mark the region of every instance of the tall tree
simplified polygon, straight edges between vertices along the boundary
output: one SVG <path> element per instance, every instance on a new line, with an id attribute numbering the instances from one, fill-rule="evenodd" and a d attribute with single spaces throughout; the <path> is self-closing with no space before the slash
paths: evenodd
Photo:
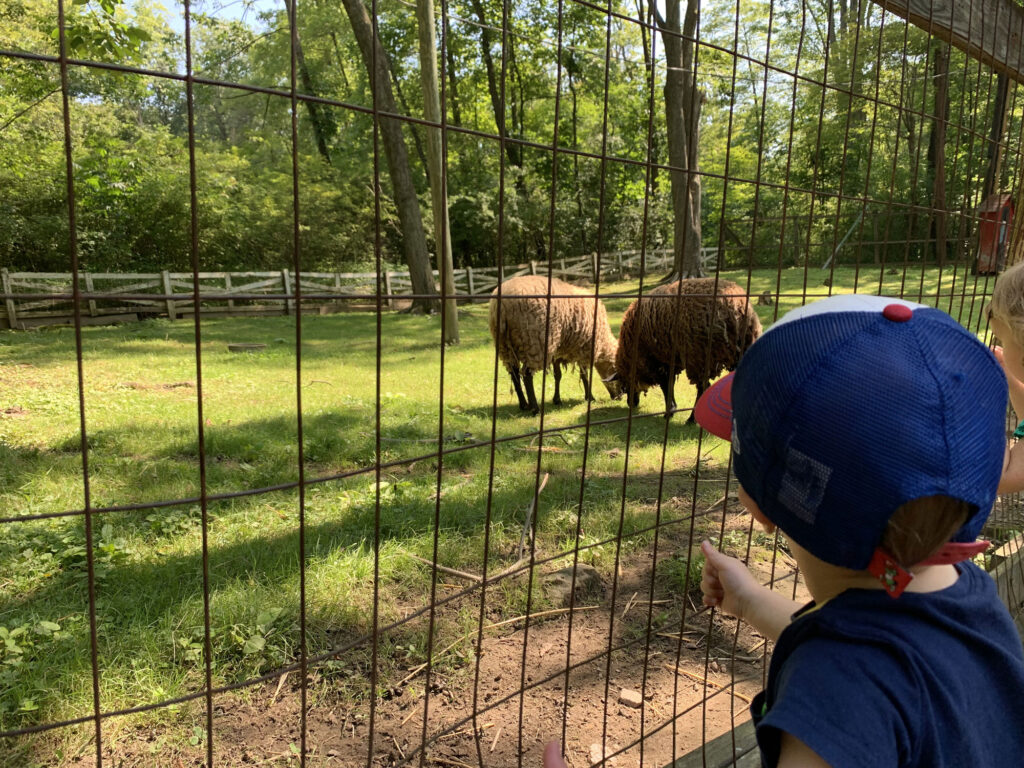
<path id="1" fill-rule="evenodd" d="M 413 311 L 437 312 L 439 301 L 433 297 L 437 292 L 432 273 L 425 234 L 400 120 L 380 116 L 380 129 L 394 192 L 396 206 L 403 235 L 403 252 L 409 270 L 414 294 L 421 296 L 413 301 Z M 362 0 L 342 0 L 375 92 L 377 108 L 381 112 L 398 114 L 391 85 L 389 60 Z"/>
<path id="2" fill-rule="evenodd" d="M 698 132 L 700 111 L 704 96 L 696 85 L 694 37 L 698 21 L 699 0 L 687 0 L 685 16 L 681 26 L 681 0 L 667 0 L 665 18 L 658 14 L 658 23 L 664 42 L 667 72 L 664 90 L 674 226 L 674 266 L 666 281 L 704 275 L 701 260 L 701 181 L 698 171 Z"/>
<path id="3" fill-rule="evenodd" d="M 306 99 L 305 104 L 310 118 L 318 151 L 324 161 L 330 166 L 331 160 L 328 148 L 328 143 L 334 132 L 335 127 L 328 111 L 322 105 Z M 295 33 L 295 55 L 299 79 L 301 80 L 303 90 L 308 96 L 321 96 L 314 82 L 308 66 L 298 29 Z M 297 14 L 292 14 L 292 5 L 296 0 L 285 0 L 285 8 L 289 18 L 298 18 Z"/>
<path id="4" fill-rule="evenodd" d="M 440 128 L 429 126 L 426 130 L 426 141 L 438 268 L 446 298 L 443 305 L 444 319 L 444 344 L 455 344 L 459 343 L 459 334 L 446 184 L 448 175 L 444 171 L 443 137 Z M 417 0 L 418 34 L 425 118 L 432 123 L 441 123 L 442 117 L 438 81 L 436 39 L 434 25 L 434 8 L 432 0 Z"/>
<path id="5" fill-rule="evenodd" d="M 934 107 L 932 117 L 931 139 L 927 154 L 928 168 L 928 183 L 930 196 L 929 239 L 933 244 L 936 260 L 940 265 L 944 264 L 947 254 L 947 215 L 945 159 L 946 127 L 949 120 L 949 61 L 950 53 L 948 43 L 936 42 L 933 59 Z"/>

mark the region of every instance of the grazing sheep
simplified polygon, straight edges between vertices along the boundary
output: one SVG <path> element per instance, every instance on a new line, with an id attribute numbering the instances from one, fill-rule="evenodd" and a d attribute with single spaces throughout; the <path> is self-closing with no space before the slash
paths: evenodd
<path id="1" fill-rule="evenodd" d="M 489 307 L 489 326 L 499 357 L 508 371 L 517 395 L 520 409 L 537 413 L 539 409 L 533 386 L 533 374 L 549 365 L 553 367 L 555 384 L 553 404 L 561 404 L 559 387 L 563 365 L 577 365 L 587 401 L 594 399 L 588 374 L 593 354 L 593 365 L 602 377 L 610 377 L 615 371 L 616 341 L 610 329 L 603 302 L 596 301 L 596 340 L 595 335 L 595 297 L 578 288 L 558 279 L 550 280 L 543 276 L 518 276 L 502 282 L 500 318 L 498 310 L 498 288 L 493 292 Z M 619 384 L 605 382 L 612 398 L 620 396 Z M 521 377 L 526 391 L 525 397 L 520 381 Z"/>
<path id="2" fill-rule="evenodd" d="M 761 334 L 761 324 L 744 290 L 735 283 L 724 279 L 699 278 L 683 280 L 659 287 L 632 303 L 624 314 L 621 327 L 614 379 L 621 381 L 631 409 L 638 405 L 640 393 L 657 384 L 663 391 L 667 418 L 675 411 L 674 382 L 680 372 L 685 371 L 690 382 L 696 386 L 698 398 L 722 370 L 734 370 L 744 352 Z"/>

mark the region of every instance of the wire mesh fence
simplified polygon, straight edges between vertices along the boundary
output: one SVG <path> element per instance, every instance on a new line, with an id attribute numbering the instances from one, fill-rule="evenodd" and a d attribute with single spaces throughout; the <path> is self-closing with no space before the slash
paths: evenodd
<path id="1" fill-rule="evenodd" d="M 695 393 L 720 370 L 689 372 L 675 384 L 675 406 L 657 393 L 611 401 L 600 384 L 599 307 L 616 336 L 629 305 L 665 281 L 710 276 L 689 301 L 732 294 L 766 328 L 788 309 L 836 292 L 878 293 L 938 306 L 981 335 L 988 333 L 983 309 L 997 273 L 1024 250 L 1014 206 L 1022 198 L 1021 6 L 1009 0 L 964 3 L 744 0 L 735 3 L 443 2 L 176 4 L 25 0 L 6 9 L 8 32 L 0 32 L 0 129 L 12 148 L 0 164 L 8 205 L 0 215 L 5 305 L 11 328 L 24 298 L 6 275 L 70 273 L 70 288 L 32 280 L 31 302 L 64 302 L 71 327 L 0 337 L 0 765 L 539 765 L 541 744 L 559 737 L 571 765 L 668 766 L 749 720 L 746 706 L 764 682 L 771 645 L 749 627 L 700 605 L 701 539 L 745 558 L 760 579 L 797 600 L 808 596 L 783 539 L 761 533 L 736 500 L 728 446 L 687 421 Z M 591 298 L 580 388 L 555 365 L 537 368 L 535 402 L 521 410 L 491 336 L 491 314 L 512 314 L 502 281 L 522 272 L 573 282 L 583 294 L 546 284 L 535 342 L 546 348 L 566 304 Z M 1020 618 L 1019 503 L 1000 499 L 989 526 L 1003 597 Z M 155 319 L 112 328 L 89 327 L 97 308 L 131 300 L 190 313 L 191 324 Z M 375 277 L 347 293 L 370 312 L 304 315 L 336 295 L 310 277 L 365 272 Z M 235 271 L 273 275 L 271 293 L 210 295 L 204 281 Z M 247 319 L 221 317 L 231 302 L 278 300 L 288 314 Z M 498 284 L 496 303 L 455 305 L 477 270 Z M 136 294 L 88 276 L 179 273 Z M 695 321 L 684 336 L 713 342 L 714 327 Z"/>

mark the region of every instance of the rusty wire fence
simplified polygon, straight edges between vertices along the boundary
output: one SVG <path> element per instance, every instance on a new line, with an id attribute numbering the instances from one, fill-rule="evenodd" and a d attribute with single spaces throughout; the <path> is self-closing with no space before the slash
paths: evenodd
<path id="1" fill-rule="evenodd" d="M 19 446 L 6 430 L 4 536 L 31 525 L 36 540 L 5 551 L 3 572 L 16 573 L 50 525 L 79 532 L 33 589 L 0 591 L 4 686 L 12 693 L 0 727 L 0 765 L 540 765 L 540 747 L 547 739 L 562 739 L 570 765 L 708 765 L 700 750 L 748 719 L 749 698 L 760 689 L 771 650 L 764 638 L 700 605 L 698 550 L 701 538 L 748 559 L 763 580 L 798 599 L 807 596 L 783 540 L 759 534 L 734 498 L 727 446 L 686 423 L 694 394 L 681 377 L 676 387 L 679 413 L 669 420 L 656 392 L 636 410 L 608 401 L 595 380 L 595 402 L 581 401 L 565 386 L 567 405 L 553 406 L 551 372 L 538 374 L 540 414 L 523 416 L 487 334 L 486 306 L 431 316 L 395 315 L 383 279 L 376 290 L 346 299 L 371 306 L 358 320 L 347 314 L 312 318 L 302 310 L 337 300 L 306 289 L 304 248 L 323 230 L 304 217 L 303 147 L 314 145 L 317 110 L 371 120 L 368 142 L 354 150 L 372 158 L 372 249 L 379 276 L 393 267 L 386 262 L 396 194 L 382 131 L 403 125 L 407 138 L 436 136 L 443 161 L 473 145 L 490 148 L 495 171 L 492 261 L 478 266 L 499 269 L 523 262 L 520 241 L 511 247 L 527 185 L 546 222 L 530 242 L 542 276 L 557 271 L 559 260 L 589 252 L 560 226 L 562 197 L 590 208 L 594 260 L 588 291 L 606 302 L 614 328 L 631 300 L 653 288 L 667 273 L 648 269 L 642 254 L 678 240 L 677 273 L 735 281 L 766 327 L 788 308 L 836 292 L 882 293 L 937 305 L 980 334 L 987 332 L 983 308 L 997 272 L 1021 257 L 1021 229 L 1011 217 L 1021 197 L 1023 10 L 1010 0 L 973 3 L 735 2 L 721 7 L 600 5 L 582 1 L 437 7 L 440 120 L 384 108 L 377 78 L 366 77 L 363 102 L 309 90 L 299 32 L 307 34 L 328 5 L 287 3 L 275 11 L 287 36 L 288 67 L 258 84 L 196 74 L 196 20 L 188 3 L 181 10 L 182 58 L 162 70 L 73 55 L 64 0 L 53 6 L 53 50 L 0 50 L 0 63 L 50 73 L 57 79 L 70 292 L 7 293 L 3 300 L 70 301 L 75 314 L 70 336 L 39 337 L 48 376 L 61 379 L 76 438 L 42 446 Z M 102 379 L 119 374 L 91 368 L 104 346 L 122 339 L 85 327 L 91 302 L 172 301 L 178 294 L 89 291 L 76 216 L 82 179 L 75 162 L 87 131 L 82 79 L 127 76 L 179 84 L 188 220 L 185 241 L 199 307 L 201 274 L 221 266 L 208 263 L 199 193 L 205 183 L 197 93 L 256 95 L 287 109 L 279 171 L 289 178 L 291 227 L 279 234 L 292 292 L 232 295 L 232 301 L 278 300 L 289 334 L 282 359 L 253 356 L 247 397 L 258 412 L 260 400 L 282 380 L 291 406 L 266 422 L 290 446 L 291 472 L 253 483 L 222 469 L 255 463 L 270 444 L 247 445 L 236 451 L 224 423 L 216 349 L 230 337 L 223 320 L 193 312 L 191 338 L 175 340 L 188 417 L 152 456 L 111 455 Z M 140 522 L 164 536 L 171 521 L 192 537 L 186 556 L 161 539 L 139 555 L 154 572 L 153 590 L 189 582 L 194 623 L 158 640 L 166 646 L 166 666 L 130 665 L 135 640 L 119 633 L 116 597 L 123 584 L 150 572 L 116 557 L 116 527 Z M 108 477 L 139 462 L 186 461 L 195 493 L 108 491 Z M 1020 560 L 1013 557 L 1024 516 L 1014 500 L 1000 500 L 988 533 L 999 547 L 1003 596 L 1020 617 Z M 630 68 L 642 94 L 642 154 L 627 152 L 611 118 L 613 74 Z M 409 60 L 410 49 L 386 50 L 413 8 L 374 0 L 362 23 L 384 34 L 370 36 L 366 69 Z M 491 72 L 499 114 L 488 129 L 451 113 L 451 87 Z M 37 494 L 39 479 L 19 469 L 73 459 L 79 503 L 63 505 Z M 285 606 L 263 615 L 254 604 L 251 626 L 219 615 L 224 591 L 273 589 Z M 640 262 L 632 274 L 602 278 L 601 261 L 631 210 Z M 44 641 L 57 633 L 77 660 L 47 689 L 26 684 L 29 668 L 50 664 Z M 595 142 L 583 147 L 576 139 L 578 90 L 589 65 Z M 57 585 L 78 604 L 79 628 L 39 607 L 40 593 Z M 323 352 L 340 361 L 369 348 L 372 367 L 318 380 Z M 400 401 L 428 391 L 434 405 L 412 431 Z M 555 84 L 546 93 L 512 73 L 527 57 Z M 543 102 L 547 132 L 516 122 L 515 110 Z M 360 508 L 362 527 L 344 528 L 325 497 Z M 454 299 L 447 289 L 402 295 L 444 306 Z M 444 222 L 433 231 L 442 254 L 460 232 Z M 6 356 L 9 394 L 15 365 L 41 367 L 38 358 Z M 350 575 L 357 586 L 340 596 L 324 585 Z M 364 378 L 371 395 L 361 404 L 347 377 Z M 29 417 L 17 402 L 0 403 L 4 419 Z M 486 65 L 465 51 L 486 33 Z M 232 512 L 250 504 L 254 514 L 234 531 Z M 142 635 L 163 620 L 155 613 L 131 626 Z M 719 264 L 702 264 L 700 247 L 713 248 Z M 403 361 L 419 357 L 424 370 L 413 374 Z M 715 766 L 741 759 L 731 746 Z M 566 168 L 591 167 L 589 182 Z M 110 686 L 111 669 L 133 668 Z M 260 658 L 254 667 L 220 660 Z"/>

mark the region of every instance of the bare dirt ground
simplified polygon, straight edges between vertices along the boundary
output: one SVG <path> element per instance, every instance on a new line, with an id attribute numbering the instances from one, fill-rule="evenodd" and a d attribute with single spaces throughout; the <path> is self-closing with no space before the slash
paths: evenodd
<path id="1" fill-rule="evenodd" d="M 569 768 L 584 768 L 602 761 L 615 768 L 660 768 L 749 718 L 748 702 L 761 688 L 767 648 L 763 638 L 733 619 L 699 609 L 699 591 L 684 596 L 657 578 L 653 606 L 648 603 L 652 562 L 649 557 L 621 567 L 614 602 L 610 584 L 574 614 L 571 637 L 566 612 L 534 620 L 526 631 L 521 622 L 484 639 L 478 674 L 472 654 L 463 665 L 429 677 L 421 673 L 379 698 L 372 714 L 368 702 L 330 694 L 330 683 L 312 669 L 307 682 L 306 765 L 352 768 L 372 766 L 430 765 L 451 768 L 540 766 L 543 744 L 564 735 Z M 214 763 L 221 766 L 299 766 L 301 691 L 295 672 L 279 686 L 276 680 L 241 694 L 221 695 L 214 700 Z M 170 724 L 119 730 L 105 745 L 103 764 L 123 768 L 150 766 L 182 768 L 205 765 L 205 743 L 187 744 L 189 731 L 200 734 L 206 718 L 201 701 Z M 727 520 L 727 551 L 743 557 L 750 517 L 738 513 Z M 771 570 L 771 550 L 764 547 L 751 551 L 750 566 L 767 583 Z M 82 768 L 95 765 L 94 747 L 86 743 L 72 759 L 59 764 Z M 781 550 L 775 565 L 776 579 L 792 571 L 792 562 Z M 649 609 L 657 624 L 667 628 L 645 640 Z M 686 542 L 673 541 L 658 560 L 686 550 Z M 778 581 L 777 588 L 792 595 L 792 574 Z M 796 599 L 808 599 L 800 584 Z M 681 639 L 679 617 L 686 613 Z M 609 635 L 616 649 L 609 658 Z"/>

